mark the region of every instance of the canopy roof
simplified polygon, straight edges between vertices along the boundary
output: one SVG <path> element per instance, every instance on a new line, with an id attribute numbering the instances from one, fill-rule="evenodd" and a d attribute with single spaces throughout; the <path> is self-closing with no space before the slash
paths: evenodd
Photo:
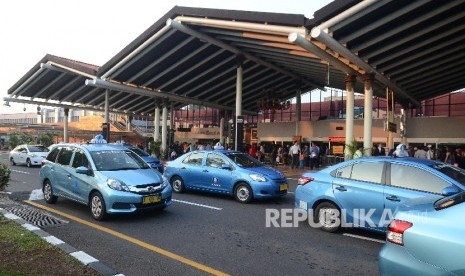
<path id="1" fill-rule="evenodd" d="M 394 1 L 355 1 L 337 0 L 316 12 L 311 20 L 302 15 L 179 7 L 175 7 L 101 67 L 47 55 L 8 91 L 10 97 L 6 100 L 83 109 L 104 110 L 106 89 L 110 92 L 110 112 L 141 115 L 151 114 L 156 106 L 168 101 L 176 108 L 190 104 L 197 104 L 225 110 L 235 111 L 237 71 L 238 63 L 243 65 L 242 114 L 254 114 L 258 112 L 257 101 L 264 91 L 275 91 L 283 100 L 295 97 L 296 93 L 331 87 L 345 90 L 345 75 L 350 74 L 357 76 L 355 92 L 363 92 L 363 79 L 367 73 L 375 78 L 374 95 L 385 97 L 386 87 L 394 91 L 398 103 L 418 105 L 421 101 L 465 87 L 465 79 L 460 77 L 465 71 L 464 46 L 465 0 L 453 1 Z"/>

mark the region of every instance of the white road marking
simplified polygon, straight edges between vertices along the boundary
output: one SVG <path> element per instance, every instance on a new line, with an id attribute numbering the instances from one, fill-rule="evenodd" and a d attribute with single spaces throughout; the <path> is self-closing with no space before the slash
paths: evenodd
<path id="1" fill-rule="evenodd" d="M 77 251 L 69 254 L 74 257 L 83 263 L 83 264 L 88 265 L 89 263 L 98 262 L 98 260 L 89 255 L 82 251 Z"/>
<path id="2" fill-rule="evenodd" d="M 48 236 L 44 238 L 46 241 L 53 245 L 57 245 L 62 244 L 65 242 L 59 239 L 54 236 Z"/>
<path id="3" fill-rule="evenodd" d="M 172 199 L 172 201 L 180 203 L 182 203 L 195 206 L 207 208 L 215 210 L 222 210 L 222 208 L 216 207 L 211 206 L 202 204 L 195 203 L 181 200 Z"/>
<path id="4" fill-rule="evenodd" d="M 382 240 L 371 238 L 361 236 L 352 234 L 344 233 L 342 234 L 345 236 L 346 236 L 359 239 L 370 241 L 381 243 L 383 243 L 384 245 L 385 242 L 386 241 Z"/>
<path id="5" fill-rule="evenodd" d="M 30 174 L 30 172 L 28 172 L 17 170 L 11 169 L 12 172 L 14 172 L 26 174 Z"/>

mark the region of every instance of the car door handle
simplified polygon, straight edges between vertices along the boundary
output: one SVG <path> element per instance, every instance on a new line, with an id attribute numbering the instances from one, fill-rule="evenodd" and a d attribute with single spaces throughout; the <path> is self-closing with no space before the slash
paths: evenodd
<path id="1" fill-rule="evenodd" d="M 343 192 L 343 191 L 347 191 L 347 189 L 343 186 L 338 186 L 334 189 L 336 189 Z"/>
<path id="2" fill-rule="evenodd" d="M 391 196 L 387 196 L 386 199 L 392 201 L 399 202 L 401 201 L 397 196 L 389 195 Z"/>
<path id="3" fill-rule="evenodd" d="M 210 172 L 206 169 L 204 170 L 202 171 L 204 172 Z"/>

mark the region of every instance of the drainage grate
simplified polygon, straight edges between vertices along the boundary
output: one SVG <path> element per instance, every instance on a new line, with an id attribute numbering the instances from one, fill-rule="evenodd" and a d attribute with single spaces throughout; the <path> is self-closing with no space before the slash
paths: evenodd
<path id="1" fill-rule="evenodd" d="M 10 207 L 5 207 L 4 209 L 9 212 L 38 227 L 43 227 L 63 224 L 68 222 L 64 220 L 55 217 L 49 214 L 47 214 L 39 210 L 33 208 L 21 206 L 12 206 Z"/>

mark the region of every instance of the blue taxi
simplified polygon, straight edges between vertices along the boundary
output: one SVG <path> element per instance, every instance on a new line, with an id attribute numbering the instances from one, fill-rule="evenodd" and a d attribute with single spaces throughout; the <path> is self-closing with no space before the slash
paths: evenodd
<path id="1" fill-rule="evenodd" d="M 170 184 L 164 181 L 161 173 L 151 168 L 142 158 L 132 151 L 120 145 L 102 144 L 63 144 L 54 145 L 42 163 L 40 171 L 40 185 L 44 194 L 44 198 L 47 203 L 55 203 L 59 197 L 69 199 L 87 205 L 94 219 L 103 220 L 108 214 L 127 213 L 133 213 L 141 209 L 162 209 L 171 204 L 171 196 L 172 192 Z"/>

